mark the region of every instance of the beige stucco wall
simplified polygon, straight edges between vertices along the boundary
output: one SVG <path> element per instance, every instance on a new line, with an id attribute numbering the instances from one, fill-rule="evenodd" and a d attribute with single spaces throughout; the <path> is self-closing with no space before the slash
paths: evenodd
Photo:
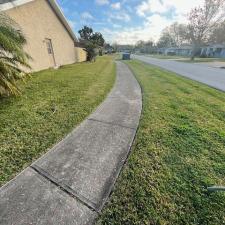
<path id="1" fill-rule="evenodd" d="M 25 51 L 30 54 L 33 59 L 30 63 L 33 71 L 37 71 L 55 66 L 53 64 L 52 56 L 48 54 L 48 53 L 45 41 L 46 38 L 51 39 L 53 47 L 55 59 L 57 66 L 68 64 L 76 62 L 76 55 L 74 51 L 74 41 L 60 21 L 46 0 L 37 0 L 9 10 L 5 12 L 19 24 L 26 37 L 28 42 L 25 47 Z"/>
<path id="2" fill-rule="evenodd" d="M 77 62 L 83 62 L 87 60 L 87 53 L 84 49 L 79 47 L 75 47 L 75 55 L 76 53 Z"/>

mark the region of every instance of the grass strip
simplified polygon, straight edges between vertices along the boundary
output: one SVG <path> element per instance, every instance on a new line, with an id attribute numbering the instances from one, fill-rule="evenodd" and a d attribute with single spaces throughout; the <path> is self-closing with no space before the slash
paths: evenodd
<path id="1" fill-rule="evenodd" d="M 20 83 L 20 85 L 23 95 L 19 97 L 0 98 L 0 186 L 15 176 L 19 172 L 44 153 L 56 143 L 58 142 L 89 115 L 104 99 L 114 83 L 115 77 L 115 70 L 114 57 L 106 56 L 99 57 L 95 63 L 81 63 L 65 66 L 57 70 L 51 69 L 39 72 L 33 74 L 31 79 L 25 83 Z"/>
<path id="2" fill-rule="evenodd" d="M 210 193 L 205 189 L 213 184 L 225 185 L 225 93 L 196 82 L 138 61 L 129 61 L 128 64 L 135 74 L 143 90 L 143 111 L 140 125 L 131 155 L 116 185 L 115 190 L 111 197 L 110 201 L 97 222 L 98 225 L 195 225 L 220 225 L 225 224 L 225 192 Z"/>

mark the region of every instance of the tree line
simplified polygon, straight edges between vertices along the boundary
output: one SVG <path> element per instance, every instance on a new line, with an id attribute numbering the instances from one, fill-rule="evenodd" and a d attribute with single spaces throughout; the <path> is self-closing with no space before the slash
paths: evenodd
<path id="1" fill-rule="evenodd" d="M 204 5 L 200 7 L 195 7 L 188 13 L 187 18 L 188 23 L 184 24 L 176 22 L 169 26 L 164 29 L 163 30 L 157 43 L 155 43 L 151 40 L 146 42 L 142 41 L 138 41 L 135 47 L 141 49 L 148 49 L 154 53 L 158 48 L 179 47 L 185 45 L 192 45 L 192 53 L 191 58 L 194 59 L 198 52 L 201 47 L 205 45 L 210 44 L 225 43 L 225 0 L 205 0 Z"/>

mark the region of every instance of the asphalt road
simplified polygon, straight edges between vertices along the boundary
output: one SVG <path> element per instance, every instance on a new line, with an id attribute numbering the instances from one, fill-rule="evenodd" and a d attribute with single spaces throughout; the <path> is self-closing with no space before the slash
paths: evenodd
<path id="1" fill-rule="evenodd" d="M 169 60 L 152 58 L 152 57 L 136 55 L 132 55 L 132 58 L 151 64 L 176 73 L 185 77 L 187 77 L 193 80 L 195 80 L 213 87 L 222 91 L 225 91 L 225 69 L 217 68 L 210 67 L 206 65 L 187 63 L 180 62 Z"/>

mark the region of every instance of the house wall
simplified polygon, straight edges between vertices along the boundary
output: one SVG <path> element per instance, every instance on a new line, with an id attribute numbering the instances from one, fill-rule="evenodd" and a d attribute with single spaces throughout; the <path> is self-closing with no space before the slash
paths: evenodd
<path id="1" fill-rule="evenodd" d="M 74 41 L 48 3 L 47 0 L 36 0 L 14 8 L 10 9 L 5 12 L 7 14 L 19 24 L 21 28 L 27 39 L 27 43 L 25 47 L 25 51 L 34 59 L 30 62 L 32 69 L 32 71 L 36 71 L 52 67 L 54 66 L 52 56 L 48 53 L 46 44 L 45 39 L 51 39 L 54 52 L 55 60 L 57 66 L 68 64 L 76 63 L 76 55 L 74 52 Z"/>
<path id="2" fill-rule="evenodd" d="M 184 56 L 190 56 L 191 54 L 191 50 L 189 49 L 178 49 L 177 55 Z"/>
<path id="3" fill-rule="evenodd" d="M 225 58 L 225 48 L 224 48 L 221 53 L 221 57 L 224 58 Z"/>
<path id="4" fill-rule="evenodd" d="M 82 62 L 87 61 L 87 53 L 84 49 L 79 47 L 75 47 L 75 51 L 77 62 Z"/>
<path id="5" fill-rule="evenodd" d="M 217 48 L 214 52 L 213 56 L 219 58 L 225 58 L 225 48 Z M 217 50 L 220 49 L 219 51 Z"/>
<path id="6" fill-rule="evenodd" d="M 213 47 L 208 47 L 202 48 L 201 55 L 206 55 L 208 57 L 223 58 L 225 58 L 225 48 L 219 48 L 221 47 L 215 48 L 212 46 Z M 220 51 L 217 51 L 217 49 L 220 49 Z"/>

